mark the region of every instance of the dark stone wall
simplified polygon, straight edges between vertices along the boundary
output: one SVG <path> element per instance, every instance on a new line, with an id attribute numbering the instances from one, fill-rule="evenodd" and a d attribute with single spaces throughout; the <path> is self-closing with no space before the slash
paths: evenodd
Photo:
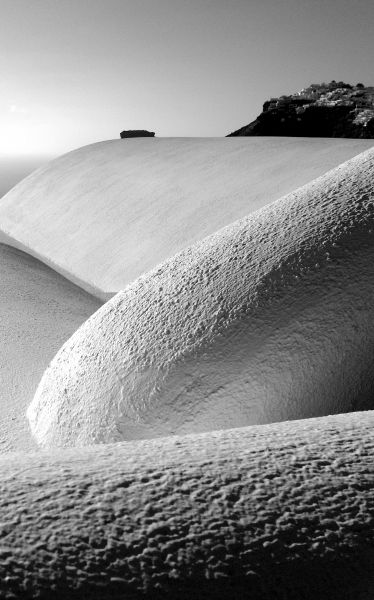
<path id="1" fill-rule="evenodd" d="M 155 132 L 151 132 L 146 130 L 125 130 L 120 133 L 120 136 L 122 139 L 126 138 L 147 137 L 153 137 L 155 136 Z"/>

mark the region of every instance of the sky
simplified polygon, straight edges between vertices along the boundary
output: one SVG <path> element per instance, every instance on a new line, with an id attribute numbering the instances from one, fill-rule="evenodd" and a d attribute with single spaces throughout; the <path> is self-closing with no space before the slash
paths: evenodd
<path id="1" fill-rule="evenodd" d="M 261 111 L 263 102 L 270 97 L 293 93 L 312 83 L 335 80 L 374 85 L 374 0 L 212 0 L 0 0 L 0 71 L 1 75 L 0 112 L 0 155 L 58 155 L 86 144 L 119 137 L 120 130 L 141 128 L 155 131 L 157 136 L 224 136 L 253 120 Z"/>

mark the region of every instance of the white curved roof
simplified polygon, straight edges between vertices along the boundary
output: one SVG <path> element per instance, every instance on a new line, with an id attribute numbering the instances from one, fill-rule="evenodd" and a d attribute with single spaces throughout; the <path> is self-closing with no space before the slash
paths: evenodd
<path id="1" fill-rule="evenodd" d="M 288 193 L 371 146 L 373 140 L 243 137 L 236 138 L 152 138 L 105 141 L 81 148 L 52 161 L 22 181 L 0 200 L 0 229 L 16 240 L 22 249 L 34 255 L 82 286 L 106 299 L 142 274 L 182 249 L 236 220 Z"/>

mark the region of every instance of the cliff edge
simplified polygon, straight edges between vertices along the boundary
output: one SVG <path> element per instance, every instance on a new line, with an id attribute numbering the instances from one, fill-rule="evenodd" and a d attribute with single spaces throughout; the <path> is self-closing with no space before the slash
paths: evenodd
<path id="1" fill-rule="evenodd" d="M 263 112 L 251 123 L 231 133 L 226 137 L 235 136 L 291 136 L 314 137 L 365 138 L 374 139 L 374 87 L 365 87 L 361 82 L 353 86 L 346 83 L 333 80 L 329 83 L 313 84 L 297 93 L 289 96 L 285 95 L 266 101 L 263 106 Z"/>

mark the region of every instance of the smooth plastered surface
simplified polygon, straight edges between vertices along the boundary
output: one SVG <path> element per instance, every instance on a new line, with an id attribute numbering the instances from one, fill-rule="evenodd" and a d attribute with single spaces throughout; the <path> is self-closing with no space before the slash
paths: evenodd
<path id="1" fill-rule="evenodd" d="M 34 394 L 41 377 L 57 350 L 71 335 L 102 303 L 85 292 L 40 262 L 17 249 L 0 243 L 0 330 L 1 334 L 0 357 L 0 453 L 16 450 L 28 450 L 35 447 L 26 417 L 26 409 Z"/>
<path id="2" fill-rule="evenodd" d="M 0 200 L 0 229 L 21 244 L 24 249 L 81 285 L 101 291 L 101 297 L 107 299 L 108 294 L 121 290 L 130 282 L 181 250 L 232 222 L 296 189 L 373 145 L 373 140 L 278 138 L 169 138 L 114 140 L 83 147 L 54 160 L 24 180 Z"/>

